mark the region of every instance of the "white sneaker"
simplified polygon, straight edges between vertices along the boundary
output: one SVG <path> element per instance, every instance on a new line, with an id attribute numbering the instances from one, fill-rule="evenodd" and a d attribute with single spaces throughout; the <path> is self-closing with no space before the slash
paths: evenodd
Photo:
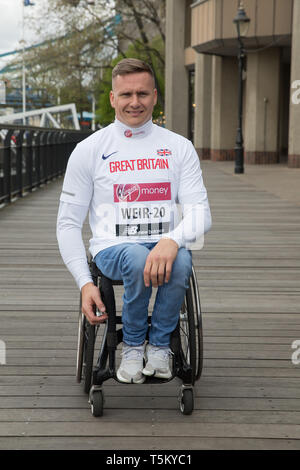
<path id="1" fill-rule="evenodd" d="M 117 377 L 120 382 L 129 383 L 142 383 L 146 380 L 142 373 L 143 367 L 144 349 L 144 345 L 138 346 L 130 346 L 123 343 L 122 353 L 122 360 L 119 368 L 117 372 Z"/>
<path id="2" fill-rule="evenodd" d="M 142 371 L 144 375 L 157 377 L 158 378 L 163 378 L 168 379 L 172 377 L 172 373 L 170 369 L 169 358 L 170 360 L 171 351 L 169 347 L 158 347 L 148 344 L 146 351 L 146 357 L 147 363 L 145 367 Z"/>

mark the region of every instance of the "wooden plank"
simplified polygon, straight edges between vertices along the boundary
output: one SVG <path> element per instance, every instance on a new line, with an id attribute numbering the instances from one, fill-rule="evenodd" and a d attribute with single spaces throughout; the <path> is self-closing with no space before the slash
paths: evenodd
<path id="1" fill-rule="evenodd" d="M 33 337 L 23 338 L 25 337 L 20 337 L 20 339 L 12 339 L 11 336 L 6 336 L 2 338 L 5 340 L 7 352 L 17 346 L 23 350 L 24 349 L 68 349 L 74 350 L 77 342 L 77 338 L 70 336 L 71 337 L 66 337 L 62 340 L 58 337 L 51 337 L 54 339 L 48 338 L 43 341 Z M 292 341 L 289 337 L 262 337 L 250 336 L 252 337 L 244 336 L 216 336 L 206 335 L 205 340 L 205 349 L 213 348 L 214 345 L 241 344 L 250 344 L 255 345 L 260 344 L 281 345 L 285 345 L 290 349 Z"/>
<path id="2" fill-rule="evenodd" d="M 128 423 L 118 422 L 114 423 L 106 422 L 105 427 L 99 425 L 96 419 L 95 421 L 86 423 L 84 422 L 44 422 L 8 423 L 0 424 L 0 436 L 28 436 L 32 437 L 39 436 L 67 436 L 82 437 L 93 436 L 105 437 L 109 436 L 117 438 L 121 436 L 173 437 L 174 439 L 182 437 L 217 437 L 255 439 L 265 438 L 268 439 L 298 439 L 300 430 L 298 425 L 273 424 L 269 425 L 249 424 L 245 425 L 241 424 L 213 423 L 193 423 L 193 427 L 188 423 L 181 423 L 180 427 L 164 423 L 156 423 L 155 425 L 150 422 L 144 422 Z"/>
<path id="3" fill-rule="evenodd" d="M 290 368 L 257 368 L 246 367 L 246 364 L 244 368 L 232 367 L 212 367 L 210 368 L 206 367 L 204 372 L 206 376 L 217 377 L 230 377 L 228 378 L 237 377 L 267 377 L 271 378 L 276 377 L 280 377 L 288 379 L 295 378 L 299 378 L 299 372 L 296 367 Z"/>
<path id="4" fill-rule="evenodd" d="M 51 378 L 58 384 L 60 379 L 66 384 L 70 383 L 75 384 L 75 370 L 74 365 L 69 367 L 65 366 L 57 367 L 48 366 L 43 367 L 39 366 L 13 366 L 2 368 L 3 372 L 0 377 L 0 384 L 3 385 L 14 384 L 18 385 L 39 383 L 46 378 L 51 384 Z M 300 377 L 297 367 L 285 368 L 281 367 L 279 368 L 247 367 L 247 363 L 244 367 L 232 367 L 229 361 L 226 367 L 209 367 L 205 366 L 200 382 L 201 385 L 203 377 L 227 377 L 230 379 L 236 377 L 257 377 L 262 378 L 267 377 L 271 379 L 274 378 L 287 378 L 291 379 Z"/>
<path id="5" fill-rule="evenodd" d="M 267 439 L 219 438 L 208 438 L 190 437 L 187 439 L 179 439 L 160 437 L 136 437 L 118 437 L 117 446 L 119 450 L 149 450 L 153 451 L 158 450 L 178 450 L 182 453 L 183 446 L 185 454 L 189 450 L 277 450 L 300 450 L 300 445 L 299 440 L 283 439 Z M 10 449 L 19 450 L 111 450 L 113 455 L 116 451 L 116 443 L 114 439 L 104 436 L 100 438 L 91 436 L 69 437 L 62 436 L 56 437 L 26 437 L 14 437 L 0 438 L 0 450 L 6 450 Z"/>
<path id="6" fill-rule="evenodd" d="M 295 399 L 299 398 L 299 387 L 291 387 L 257 386 L 246 386 L 228 385 L 220 384 L 213 387 L 209 385 L 202 385 L 194 390 L 194 396 L 199 398 L 204 397 L 223 397 L 262 398 L 266 397 L 273 398 L 288 398 Z M 51 397 L 82 396 L 82 388 L 70 385 L 66 386 L 53 386 L 49 387 L 42 384 L 31 386 L 23 385 L 22 387 L 8 386 L 0 386 L 0 397 L 32 397 L 36 396 L 43 397 Z M 105 387 L 105 396 L 112 397 L 148 397 L 153 394 L 157 397 L 172 397 L 178 395 L 178 390 L 174 389 L 173 385 L 171 389 L 166 389 L 159 386 L 149 389 L 145 386 L 137 389 L 130 387 L 122 388 L 114 386 L 112 387 Z"/>
<path id="7" fill-rule="evenodd" d="M 42 366 L 22 365 L 10 366 L 6 366 L 1 368 L 1 376 L 3 377 L 13 375 L 20 374 L 20 376 L 41 376 L 52 375 L 56 376 L 59 375 L 64 376 L 68 375 L 74 377 L 75 373 L 75 368 L 74 364 L 71 366 L 55 366 L 49 365 L 49 359 L 46 365 Z"/>
<path id="8" fill-rule="evenodd" d="M 245 354 L 248 358 L 249 355 L 257 357 L 263 354 L 263 358 L 267 359 L 269 355 L 272 358 L 276 356 L 285 359 L 290 358 L 292 350 L 291 348 L 291 344 L 287 345 L 275 344 L 247 344 L 247 348 L 243 343 L 232 344 L 229 342 L 220 344 L 218 343 L 210 343 L 206 344 L 205 351 L 208 355 L 209 358 L 214 353 L 218 354 L 220 350 L 222 355 L 224 351 L 228 354 L 234 354 L 236 351 L 239 355 L 239 358 L 243 358 Z M 74 359 L 76 352 L 75 346 L 66 348 L 62 344 L 58 351 L 53 347 L 40 349 L 32 345 L 26 348 L 20 348 L 16 345 L 7 349 L 7 359 L 17 357 L 36 357 L 36 351 L 39 350 L 39 357 L 52 357 L 52 356 L 65 358 L 66 357 L 71 357 Z"/>
<path id="9" fill-rule="evenodd" d="M 196 390 L 202 390 L 203 386 L 214 388 L 212 387 L 223 385 L 235 387 L 237 386 L 250 387 L 263 387 L 270 386 L 274 387 L 291 388 L 299 387 L 299 376 L 291 377 L 286 381 L 286 377 L 278 375 L 265 377 L 264 372 L 259 375 L 247 375 L 225 376 L 221 378 L 217 375 L 208 374 L 209 370 L 205 369 L 200 381 L 196 382 L 195 386 Z M 24 385 L 44 385 L 47 387 L 56 386 L 72 387 L 82 387 L 76 381 L 74 376 L 70 375 L 62 376 L 58 375 L 36 376 L 31 378 L 30 376 L 20 376 L 16 375 L 7 377 L 1 376 L 0 381 L 1 386 Z M 139 389 L 144 390 L 149 394 L 149 390 L 154 391 L 159 394 L 162 390 L 173 390 L 180 385 L 180 380 L 176 379 L 164 384 L 147 384 L 142 386 L 138 385 L 133 385 L 130 387 L 124 384 L 121 388 L 119 383 L 110 378 L 104 385 L 106 390 L 110 390 L 112 387 L 122 389 L 135 390 Z"/>
<path id="10" fill-rule="evenodd" d="M 299 398 L 286 398 L 256 397 L 252 398 L 246 397 L 201 397 L 195 399 L 195 410 L 200 410 L 204 409 L 209 410 L 255 410 L 272 411 L 276 410 L 281 411 L 300 411 L 300 407 Z M 85 409 L 90 414 L 90 408 L 87 397 L 84 394 L 76 396 L 62 396 L 64 397 L 50 396 L 46 397 L 40 396 L 26 396 L 19 399 L 15 397 L 2 397 L 0 404 L 0 409 L 4 409 L 11 408 L 15 409 L 24 408 L 44 408 L 48 409 L 55 408 L 68 408 Z M 108 414 L 111 408 L 115 409 L 119 408 L 132 410 L 132 419 L 134 422 L 134 416 L 139 410 L 150 409 L 167 409 L 179 412 L 179 408 L 176 390 L 174 390 L 174 396 L 170 397 L 156 396 L 147 396 L 147 401 L 144 396 L 136 396 L 133 401 L 132 397 L 120 396 L 106 396 L 106 402 L 105 409 Z"/>
<path id="11" fill-rule="evenodd" d="M 135 422 L 144 422 L 175 423 L 180 424 L 187 421 L 192 424 L 195 422 L 208 423 L 263 424 L 299 424 L 299 412 L 279 411 L 274 412 L 270 411 L 220 410 L 195 410 L 188 418 L 180 413 L 174 413 L 173 410 L 164 410 L 160 409 L 159 411 L 153 410 L 144 410 L 134 416 Z M 95 418 L 88 412 L 84 412 L 78 409 L 14 409 L 4 410 L 0 409 L 0 422 L 52 422 L 95 422 Z M 102 416 L 99 425 L 108 422 L 123 422 L 127 423 L 132 421 L 132 409 L 111 409 Z"/>
<path id="12" fill-rule="evenodd" d="M 31 364 L 35 364 L 37 365 L 48 362 L 43 359 L 53 359 L 52 365 L 60 365 L 69 365 L 76 361 L 76 356 L 75 352 L 66 350 L 60 350 L 56 353 L 51 350 L 48 352 L 43 350 L 39 351 L 40 357 L 36 357 L 38 351 L 34 350 L 24 350 L 24 353 L 11 351 L 9 356 L 7 352 L 7 364 L 10 365 L 17 364 L 20 359 L 20 364 Z M 256 350 L 250 351 L 249 350 L 243 351 L 241 347 L 239 351 L 228 350 L 224 348 L 217 351 L 213 349 L 210 351 L 206 350 L 204 354 L 204 360 L 217 358 L 230 359 L 243 359 L 247 360 L 264 359 L 264 360 L 268 359 L 272 360 L 279 359 L 279 360 L 284 359 L 288 360 L 291 359 L 291 350 L 288 350 L 281 353 L 273 351 L 269 352 L 265 350 L 261 351 Z"/>

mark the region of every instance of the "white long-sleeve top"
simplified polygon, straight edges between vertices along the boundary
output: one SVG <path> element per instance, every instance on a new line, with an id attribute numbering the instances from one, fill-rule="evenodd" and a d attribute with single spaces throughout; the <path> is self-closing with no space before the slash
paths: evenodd
<path id="1" fill-rule="evenodd" d="M 57 221 L 57 237 L 62 258 L 80 289 L 85 284 L 92 281 L 87 262 L 86 253 L 82 238 L 82 225 L 89 211 L 89 221 L 92 233 L 89 250 L 94 258 L 99 251 L 111 246 L 125 242 L 133 243 L 156 242 L 161 238 L 172 238 L 181 246 L 202 248 L 203 235 L 211 228 L 211 216 L 206 189 L 203 182 L 199 159 L 191 142 L 179 135 L 155 125 L 150 120 L 139 129 L 131 129 L 116 120 L 113 124 L 96 132 L 78 144 L 69 159 L 62 189 Z"/>

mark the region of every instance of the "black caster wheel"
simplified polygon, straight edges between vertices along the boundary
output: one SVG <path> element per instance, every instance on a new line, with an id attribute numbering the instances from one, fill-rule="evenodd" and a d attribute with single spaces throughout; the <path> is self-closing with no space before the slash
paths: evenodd
<path id="1" fill-rule="evenodd" d="M 103 415 L 104 398 L 103 391 L 101 390 L 96 390 L 98 391 L 93 391 L 90 396 L 91 410 L 93 416 L 95 417 L 99 417 Z"/>
<path id="2" fill-rule="evenodd" d="M 191 388 L 185 388 L 181 390 L 181 393 L 179 398 L 180 406 L 180 410 L 182 414 L 188 415 L 192 413 L 194 408 L 194 402 L 193 389 Z"/>

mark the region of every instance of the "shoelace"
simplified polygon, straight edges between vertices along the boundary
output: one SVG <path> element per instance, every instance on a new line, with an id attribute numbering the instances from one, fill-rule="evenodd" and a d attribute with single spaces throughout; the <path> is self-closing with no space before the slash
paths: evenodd
<path id="1" fill-rule="evenodd" d="M 144 354 L 144 350 L 139 348 L 140 347 L 134 348 L 135 347 L 131 347 L 123 350 L 121 354 L 123 356 L 128 360 L 138 360 L 142 358 Z"/>
<path id="2" fill-rule="evenodd" d="M 165 360 L 166 360 L 172 355 L 172 351 L 168 348 L 152 347 L 151 350 L 151 354 L 155 355 L 159 358 Z"/>

